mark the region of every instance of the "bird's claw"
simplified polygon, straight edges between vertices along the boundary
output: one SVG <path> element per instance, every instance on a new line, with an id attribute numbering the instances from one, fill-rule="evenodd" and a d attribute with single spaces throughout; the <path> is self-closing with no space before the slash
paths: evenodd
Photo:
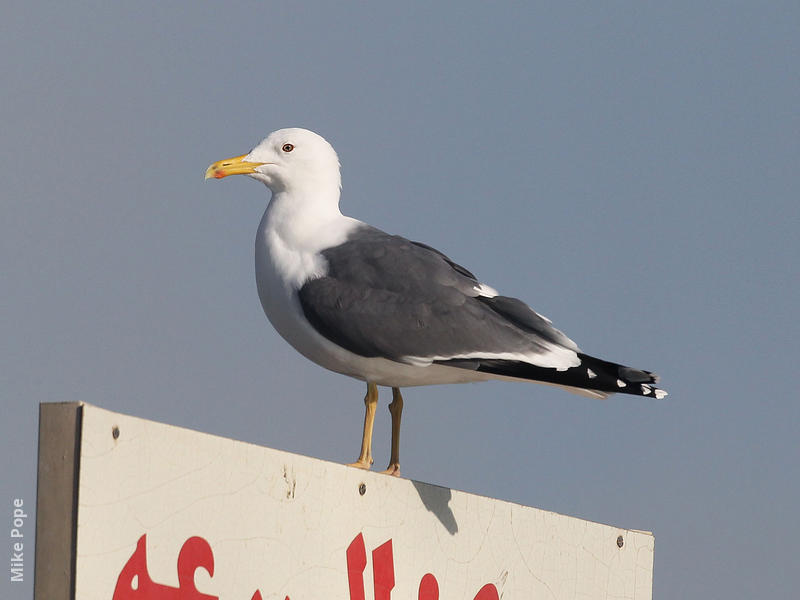
<path id="1" fill-rule="evenodd" d="M 387 469 L 381 472 L 383 474 L 392 475 L 390 476 L 400 477 L 401 473 L 400 470 L 399 463 L 391 463 Z"/>

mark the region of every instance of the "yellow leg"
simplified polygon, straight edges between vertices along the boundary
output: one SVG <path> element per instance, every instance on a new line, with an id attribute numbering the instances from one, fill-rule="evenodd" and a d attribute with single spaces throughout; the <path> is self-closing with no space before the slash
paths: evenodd
<path id="1" fill-rule="evenodd" d="M 403 399 L 399 388 L 393 386 L 392 390 L 393 396 L 393 400 L 388 407 L 391 414 L 392 427 L 391 438 L 391 453 L 389 466 L 384 473 L 396 476 L 400 476 L 399 454 L 399 446 L 400 428 L 403 405 Z"/>
<path id="2" fill-rule="evenodd" d="M 367 392 L 364 399 L 365 407 L 365 417 L 360 456 L 356 462 L 348 464 L 351 466 L 369 470 L 373 462 L 371 451 L 373 429 L 378 398 L 378 393 L 377 384 L 367 382 Z"/>

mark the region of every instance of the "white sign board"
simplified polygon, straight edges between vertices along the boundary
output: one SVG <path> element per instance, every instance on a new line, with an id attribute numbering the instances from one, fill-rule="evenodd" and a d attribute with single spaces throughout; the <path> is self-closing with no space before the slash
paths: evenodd
<path id="1" fill-rule="evenodd" d="M 621 529 L 505 502 L 353 468 L 135 418 L 83 404 L 80 445 L 74 597 L 83 600 L 195 600 L 311 599 L 352 600 L 479 600 L 551 598 L 621 598 L 641 600 L 651 597 L 654 540 L 651 534 Z"/>

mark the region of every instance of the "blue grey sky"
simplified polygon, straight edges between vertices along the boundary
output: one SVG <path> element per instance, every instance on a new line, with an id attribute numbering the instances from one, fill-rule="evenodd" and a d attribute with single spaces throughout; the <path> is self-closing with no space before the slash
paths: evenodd
<path id="1" fill-rule="evenodd" d="M 271 329 L 259 305 L 254 283 L 253 240 L 269 191 L 245 177 L 203 182 L 208 163 L 247 151 L 271 130 L 296 125 L 316 130 L 335 145 L 343 166 L 342 211 L 383 229 L 434 245 L 505 294 L 519 296 L 553 321 L 589 353 L 658 372 L 671 395 L 662 402 L 623 395 L 597 402 L 543 386 L 501 383 L 407 389 L 401 452 L 403 476 L 629 528 L 655 531 L 655 598 L 789 597 L 800 585 L 796 547 L 800 532 L 800 394 L 797 389 L 800 288 L 800 6 L 796 2 L 418 3 L 228 3 L 9 2 L 0 21 L 2 208 L 0 391 L 3 401 L 0 496 L 8 522 L 14 497 L 34 508 L 38 403 L 80 400 L 125 413 L 343 463 L 356 459 L 363 415 L 363 383 L 324 371 L 297 354 Z M 389 420 L 384 389 L 375 433 L 376 466 L 389 460 Z M 23 585 L 0 578 L 2 598 L 31 597 L 32 554 Z"/>

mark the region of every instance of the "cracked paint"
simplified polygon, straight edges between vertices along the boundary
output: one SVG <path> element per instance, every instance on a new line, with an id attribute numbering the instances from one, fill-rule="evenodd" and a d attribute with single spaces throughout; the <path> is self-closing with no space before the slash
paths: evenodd
<path id="1" fill-rule="evenodd" d="M 198 571 L 195 588 L 212 597 L 249 600 L 258 589 L 263 599 L 300 600 L 321 597 L 353 600 L 348 578 L 347 548 L 356 537 L 362 535 L 367 561 L 362 572 L 364 600 L 414 598 L 427 600 L 560 599 L 651 598 L 654 541 L 651 534 L 587 521 L 529 507 L 370 472 L 118 414 L 88 405 L 84 407 L 80 477 L 75 596 L 86 600 L 111 598 L 119 575 L 143 534 L 147 536 L 147 569 L 154 583 L 177 589 L 176 558 L 184 542 L 200 535 L 214 553 L 214 577 Z M 118 425 L 121 433 L 116 443 L 110 434 L 112 425 Z M 622 549 L 615 542 L 620 534 L 625 539 Z M 364 495 L 358 493 L 361 482 L 367 487 Z"/>

